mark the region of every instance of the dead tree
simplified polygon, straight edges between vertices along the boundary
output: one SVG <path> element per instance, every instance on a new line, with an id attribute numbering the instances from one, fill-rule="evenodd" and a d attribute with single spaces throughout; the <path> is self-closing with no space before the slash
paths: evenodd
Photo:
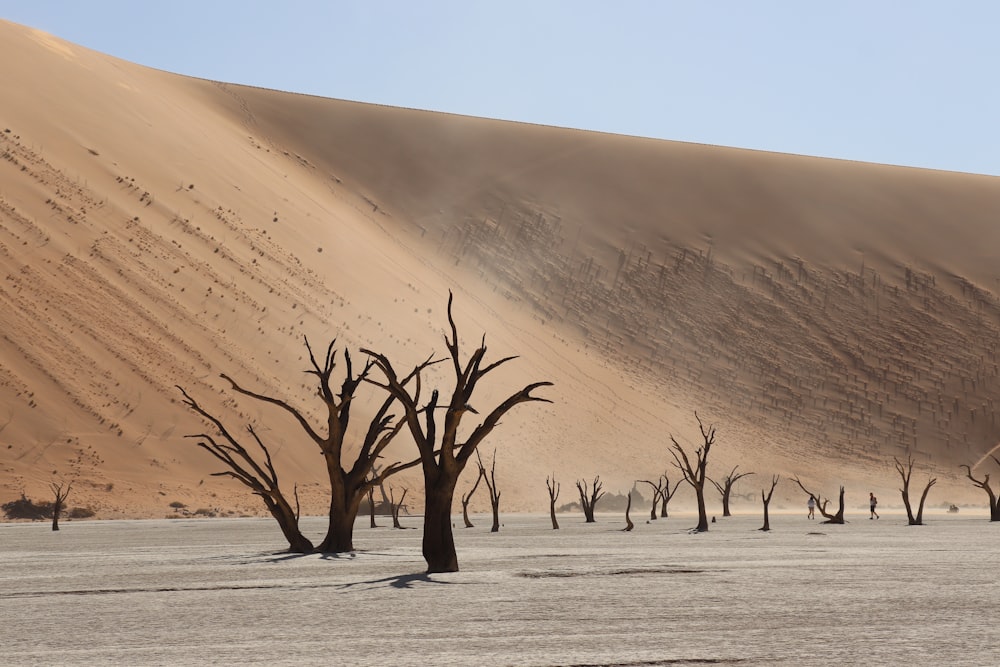
<path id="1" fill-rule="evenodd" d="M 52 481 L 49 486 L 54 496 L 52 511 L 52 530 L 56 531 L 60 530 L 58 523 L 62 512 L 65 506 L 65 502 L 72 488 L 72 482 L 60 482 Z"/>
<path id="2" fill-rule="evenodd" d="M 585 480 L 579 480 L 575 483 L 580 493 L 581 504 L 585 517 L 585 523 L 591 523 L 595 522 L 594 512 L 596 504 L 604 494 L 601 490 L 602 486 L 598 475 L 595 477 L 590 488 Z"/>
<path id="3" fill-rule="evenodd" d="M 412 393 L 399 378 L 389 359 L 383 355 L 366 350 L 385 377 L 385 384 L 367 380 L 387 390 L 403 407 L 405 421 L 419 451 L 425 490 L 424 531 L 422 549 L 429 573 L 459 571 L 452 527 L 451 514 L 456 485 L 460 475 L 480 444 L 492 431 L 506 413 L 519 404 L 536 401 L 550 403 L 548 399 L 533 396 L 531 392 L 541 387 L 550 386 L 552 382 L 534 382 L 515 392 L 490 411 L 462 442 L 459 436 L 459 425 L 467 413 L 479 414 L 470 404 L 478 384 L 487 374 L 516 357 L 505 357 L 493 363 L 482 365 L 487 350 L 484 335 L 480 345 L 462 366 L 457 328 L 452 313 L 453 295 L 449 292 L 447 313 L 451 333 L 444 336 L 455 375 L 455 386 L 446 405 L 439 405 L 439 391 L 435 389 L 426 403 L 421 406 L 420 387 L 420 372 L 435 362 L 429 359 L 415 367 L 407 378 L 417 378 Z M 445 409 L 443 427 L 439 433 L 436 412 Z"/>
<path id="4" fill-rule="evenodd" d="M 668 505 L 676 493 L 683 479 L 678 479 L 671 490 L 669 477 L 665 474 L 663 476 L 664 483 L 663 490 L 661 494 L 661 499 L 660 518 L 668 518 Z"/>
<path id="5" fill-rule="evenodd" d="M 738 465 L 736 465 L 729 474 L 724 477 L 721 483 L 709 478 L 709 481 L 712 483 L 722 496 L 723 512 L 723 517 L 731 517 L 730 506 L 730 500 L 732 488 L 736 481 L 744 477 L 754 474 L 753 472 L 737 473 Z"/>
<path id="6" fill-rule="evenodd" d="M 626 511 L 625 514 L 626 526 L 623 530 L 626 532 L 630 532 L 634 529 L 634 525 L 630 517 L 630 512 L 632 501 L 632 494 L 629 490 L 627 501 Z"/>
<path id="7" fill-rule="evenodd" d="M 769 491 L 765 494 L 763 489 L 761 490 L 761 494 L 763 505 L 763 509 L 764 521 L 763 526 L 758 530 L 765 531 L 770 531 L 769 520 L 769 504 L 775 488 L 780 478 L 779 476 L 775 475 L 772 478 L 772 484 Z"/>
<path id="8" fill-rule="evenodd" d="M 185 403 L 197 413 L 212 423 L 221 435 L 222 441 L 216 440 L 211 434 L 190 435 L 185 437 L 198 439 L 197 445 L 225 464 L 228 469 L 221 472 L 212 473 L 212 476 L 227 476 L 235 479 L 249 488 L 253 494 L 259 496 L 278 524 L 289 545 L 289 551 L 296 553 L 309 553 L 313 551 L 313 543 L 302 534 L 299 528 L 299 506 L 296 492 L 294 509 L 281 490 L 270 452 L 250 424 L 246 429 L 263 454 L 263 462 L 259 462 L 228 430 L 221 421 L 207 412 L 181 388 Z"/>
<path id="9" fill-rule="evenodd" d="M 478 474 L 476 481 L 471 489 L 468 493 L 461 496 L 461 500 L 463 512 L 464 527 L 471 528 L 474 526 L 469 517 L 468 509 L 469 503 L 479 484 L 485 475 L 485 469 L 480 465 Z"/>
<path id="10" fill-rule="evenodd" d="M 966 469 L 968 478 L 976 486 L 984 490 L 988 494 L 990 513 L 990 521 L 1000 521 L 1000 505 L 996 494 L 990 485 L 990 476 L 987 472 L 982 480 L 978 480 L 972 476 L 970 466 L 963 465 L 959 466 Z M 990 456 L 1000 466 L 1000 462 L 995 455 Z"/>
<path id="11" fill-rule="evenodd" d="M 651 486 L 653 493 L 652 503 L 650 513 L 650 520 L 657 520 L 657 512 L 662 495 L 664 486 L 664 478 L 662 475 L 655 483 L 649 480 L 638 480 Z"/>
<path id="12" fill-rule="evenodd" d="M 694 465 L 675 438 L 671 435 L 672 448 L 670 452 L 674 459 L 674 464 L 682 473 L 684 479 L 694 490 L 696 495 L 699 518 L 695 531 L 700 532 L 708 532 L 707 512 L 704 495 L 707 463 L 711 447 L 714 442 L 716 431 L 714 426 L 705 427 L 699 416 L 695 413 L 703 440 L 703 445 L 696 450 Z"/>
<path id="13" fill-rule="evenodd" d="M 551 478 L 547 476 L 546 481 L 550 501 L 549 505 L 551 522 L 553 530 L 558 530 L 559 526 L 556 515 L 556 503 L 561 489 L 561 485 L 557 483 L 553 474 Z"/>
<path id="14" fill-rule="evenodd" d="M 305 372 L 316 377 L 317 387 L 316 394 L 326 408 L 325 425 L 315 429 L 301 411 L 284 400 L 245 389 L 226 374 L 221 375 L 235 392 L 282 409 L 296 421 L 307 438 L 317 446 L 323 456 L 330 485 L 329 523 L 327 533 L 317 551 L 335 553 L 353 551 L 353 528 L 361 503 L 373 487 L 382 484 L 389 476 L 419 464 L 419 458 L 405 463 L 395 462 L 385 466 L 378 474 L 373 471 L 375 463 L 402 427 L 403 421 L 394 423 L 389 411 L 395 400 L 391 395 L 384 399 L 372 418 L 360 443 L 353 442 L 348 435 L 352 405 L 358 388 L 368 377 L 374 364 L 369 360 L 356 375 L 348 350 L 343 351 L 343 378 L 338 391 L 333 387 L 333 375 L 337 367 L 335 339 L 329 343 L 322 366 L 318 361 L 307 339 L 304 339 L 311 366 Z M 219 426 L 219 421 L 198 407 L 197 412 Z M 347 450 L 356 448 L 357 454 L 353 461 L 347 460 Z M 413 379 L 412 374 L 399 382 L 404 385 Z"/>
<path id="15" fill-rule="evenodd" d="M 921 495 L 916 516 L 912 512 L 909 493 L 909 488 L 913 467 L 913 462 L 912 455 L 909 455 L 905 466 L 898 459 L 894 457 L 895 468 L 901 476 L 903 487 L 901 491 L 903 501 L 907 512 L 908 520 L 908 525 L 922 525 L 922 516 L 925 502 L 930 488 L 936 484 L 937 479 L 929 477 Z"/>
<path id="16" fill-rule="evenodd" d="M 481 477 L 484 478 L 489 492 L 492 510 L 493 520 L 491 532 L 499 532 L 500 525 L 499 518 L 499 505 L 500 493 L 496 484 L 495 475 L 496 449 L 494 450 L 490 472 L 487 474 L 478 451 L 476 454 Z"/>
<path id="17" fill-rule="evenodd" d="M 367 491 L 367 498 L 369 507 L 370 523 L 370 528 L 377 528 L 376 517 L 376 511 L 374 497 L 374 487 L 369 487 Z"/>
<path id="18" fill-rule="evenodd" d="M 804 486 L 798 478 L 794 476 L 793 480 L 808 496 L 812 497 L 822 516 L 827 520 L 822 523 L 831 524 L 845 524 L 844 513 L 844 498 L 845 492 L 844 485 L 840 486 L 839 495 L 839 504 L 838 511 L 834 514 L 830 514 L 826 509 L 828 503 L 828 499 L 822 498 L 808 490 Z"/>
<path id="19" fill-rule="evenodd" d="M 404 500 L 408 490 L 409 489 L 403 488 L 401 496 L 397 504 L 394 499 L 394 495 L 392 487 L 390 487 L 389 496 L 389 502 L 391 510 L 393 522 L 393 527 L 397 529 L 403 529 L 399 521 L 399 515 L 400 509 L 403 505 Z"/>

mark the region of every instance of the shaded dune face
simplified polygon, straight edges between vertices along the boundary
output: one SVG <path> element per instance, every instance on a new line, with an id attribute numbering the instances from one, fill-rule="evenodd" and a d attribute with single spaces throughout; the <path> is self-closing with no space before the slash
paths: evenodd
<path id="1" fill-rule="evenodd" d="M 483 391 L 485 405 L 533 380 L 552 380 L 552 406 L 526 406 L 511 413 L 485 447 L 498 446 L 497 468 L 508 510 L 545 511 L 547 474 L 571 481 L 600 474 L 611 492 L 669 470 L 668 434 L 692 446 L 700 441 L 693 411 L 720 429 L 711 474 L 720 477 L 737 463 L 762 475 L 795 475 L 833 495 L 841 483 L 888 497 L 898 485 L 891 458 L 913 455 L 918 471 L 940 476 L 939 490 L 956 499 L 966 490 L 958 465 L 979 463 L 998 442 L 998 278 L 1000 183 L 994 178 L 650 140 L 361 104 L 191 79 L 135 66 L 8 23 L 0 23 L 0 73 L 13 97 L 0 108 L 0 302 L 4 315 L 0 371 L 0 500 L 43 489 L 53 470 L 78 476 L 78 498 L 112 515 L 161 515 L 172 499 L 246 513 L 259 509 L 232 484 L 205 480 L 218 467 L 182 436 L 206 430 L 179 403 L 180 384 L 239 430 L 248 422 L 262 424 L 286 484 L 299 483 L 306 510 L 322 512 L 324 488 L 314 449 L 279 412 L 227 394 L 219 372 L 292 401 L 319 422 L 303 341 L 375 347 L 407 366 L 443 350 L 447 290 L 455 290 L 460 332 L 471 346 L 486 331 L 491 356 L 520 355 Z M 369 387 L 354 418 L 369 416 L 378 391 Z M 413 444 L 400 439 L 392 456 L 409 459 Z M 447 372 L 427 378 L 447 392 Z"/>

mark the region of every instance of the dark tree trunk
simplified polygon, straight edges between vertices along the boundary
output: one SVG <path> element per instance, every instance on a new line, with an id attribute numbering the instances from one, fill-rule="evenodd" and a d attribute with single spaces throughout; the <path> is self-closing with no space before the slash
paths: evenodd
<path id="1" fill-rule="evenodd" d="M 779 476 L 774 476 L 772 479 L 772 485 L 770 490 L 765 496 L 765 494 L 762 488 L 761 493 L 763 508 L 763 526 L 759 529 L 766 532 L 770 530 L 769 521 L 769 504 L 773 495 L 773 491 L 779 480 Z"/>
<path id="2" fill-rule="evenodd" d="M 840 486 L 839 497 L 839 507 L 836 514 L 830 514 L 826 509 L 828 503 L 828 499 L 821 498 L 804 487 L 799 478 L 792 478 L 805 494 L 813 498 L 820 513 L 827 520 L 821 523 L 830 524 L 845 524 L 844 513 L 844 500 L 845 490 L 844 486 Z"/>
<path id="3" fill-rule="evenodd" d="M 61 513 L 63 508 L 61 499 L 57 499 L 53 506 L 52 531 L 59 531 L 60 529 L 58 524 Z"/>
<path id="4" fill-rule="evenodd" d="M 275 519 L 289 544 L 289 551 L 293 553 L 311 553 L 313 549 L 313 543 L 301 533 L 298 526 L 298 517 L 289 505 L 282 499 L 275 499 L 263 495 L 264 502 Z"/>
<path id="5" fill-rule="evenodd" d="M 399 512 L 403 504 L 408 489 L 404 488 L 399 502 L 397 504 L 392 497 L 392 489 L 390 489 L 390 505 L 392 513 L 393 527 L 397 529 L 403 529 L 399 521 Z"/>
<path id="6" fill-rule="evenodd" d="M 912 474 L 913 464 L 912 456 L 909 456 L 906 466 L 894 457 L 895 468 L 901 476 L 903 487 L 900 491 L 902 496 L 908 519 L 908 525 L 922 525 L 922 515 L 925 501 L 930 489 L 936 482 L 936 478 L 930 478 L 922 493 L 917 514 L 915 517 L 912 511 L 909 493 L 910 478 Z"/>
<path id="7" fill-rule="evenodd" d="M 556 502 L 562 486 L 556 482 L 553 474 L 552 478 L 547 478 L 546 481 L 548 491 L 550 499 L 550 517 L 553 529 L 558 531 L 559 525 L 556 516 Z"/>
<path id="8" fill-rule="evenodd" d="M 555 499 L 550 499 L 550 517 L 553 530 L 558 530 L 559 526 L 556 515 L 556 503 Z"/>
<path id="9" fill-rule="evenodd" d="M 492 503 L 492 514 L 493 522 L 492 520 L 491 532 L 495 533 L 499 531 L 500 527 L 499 512 L 499 498 L 497 498 L 495 502 Z"/>
<path id="10" fill-rule="evenodd" d="M 369 488 L 367 494 L 369 504 L 370 516 L 370 528 L 377 528 L 376 519 L 376 514 L 374 500 L 374 488 Z"/>
<path id="11" fill-rule="evenodd" d="M 423 537 L 422 542 L 422 550 L 427 566 L 427 573 L 455 572 L 459 570 L 451 520 L 451 509 L 454 491 L 454 483 L 439 486 L 427 486 L 426 493 Z"/>
<path id="12" fill-rule="evenodd" d="M 704 497 L 704 485 L 695 485 L 694 490 L 696 495 L 699 519 L 696 528 L 696 532 L 707 532 L 709 527 L 708 524 L 706 503 Z"/>
<path id="13" fill-rule="evenodd" d="M 628 497 L 626 511 L 625 516 L 626 524 L 626 528 L 623 530 L 627 532 L 634 530 L 634 525 L 630 518 L 630 512 L 632 500 L 631 492 L 629 492 Z"/>
<path id="14" fill-rule="evenodd" d="M 485 475 L 485 470 L 481 465 L 479 469 L 479 474 L 475 483 L 470 491 L 466 494 L 462 495 L 461 499 L 463 514 L 463 520 L 465 528 L 472 528 L 474 526 L 470 519 L 468 511 L 468 507 L 471 499 L 477 489 L 480 482 Z"/>

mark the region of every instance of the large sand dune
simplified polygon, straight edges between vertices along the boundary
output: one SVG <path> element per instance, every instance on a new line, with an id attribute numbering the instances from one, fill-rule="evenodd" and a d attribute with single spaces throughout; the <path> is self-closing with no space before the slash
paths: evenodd
<path id="1" fill-rule="evenodd" d="M 234 482 L 208 478 L 219 466 L 182 436 L 206 429 L 180 403 L 179 384 L 237 428 L 253 420 L 276 451 L 284 483 L 298 483 L 307 511 L 322 511 L 324 487 L 315 450 L 278 411 L 227 394 L 222 371 L 261 391 L 277 393 L 319 417 L 302 340 L 382 350 L 403 367 L 443 352 L 447 290 L 454 290 L 459 331 L 473 346 L 485 331 L 492 358 L 518 354 L 477 398 L 482 407 L 534 380 L 552 380 L 551 405 L 527 404 L 512 412 L 484 447 L 496 456 L 505 510 L 543 510 L 547 473 L 562 479 L 567 502 L 574 479 L 600 475 L 612 492 L 669 469 L 668 435 L 693 445 L 701 439 L 693 412 L 719 428 L 711 473 L 721 476 L 737 463 L 763 477 L 796 474 L 829 495 L 846 483 L 849 504 L 861 505 L 868 490 L 896 494 L 892 457 L 913 455 L 920 470 L 942 478 L 931 501 L 980 500 L 957 466 L 977 463 L 1000 441 L 998 372 L 1000 179 L 626 137 L 351 103 L 194 79 L 139 67 L 12 23 L 0 22 L 0 309 L 0 500 L 43 493 L 53 475 L 77 478 L 70 504 L 91 505 L 102 516 L 163 516 L 171 501 L 243 512 L 261 509 Z M 763 480 L 749 477 L 736 490 L 753 495 Z M 776 494 L 798 503 L 802 494 L 787 483 Z M 400 438 L 393 456 L 410 458 L 412 445 Z M 393 484 L 417 489 L 413 477 Z M 447 374 L 433 377 L 447 391 Z"/>

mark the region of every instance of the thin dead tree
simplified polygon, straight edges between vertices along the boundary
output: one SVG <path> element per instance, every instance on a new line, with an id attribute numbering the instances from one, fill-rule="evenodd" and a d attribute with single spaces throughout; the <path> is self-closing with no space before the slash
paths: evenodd
<path id="1" fill-rule="evenodd" d="M 634 528 L 634 524 L 630 518 L 630 512 L 632 501 L 632 494 L 630 490 L 627 496 L 627 503 L 626 510 L 625 514 L 626 526 L 623 530 L 625 532 L 631 532 Z"/>
<path id="2" fill-rule="evenodd" d="M 653 491 L 653 495 L 650 513 L 650 520 L 657 520 L 657 512 L 663 492 L 664 484 L 664 476 L 662 476 L 655 482 L 648 480 L 638 480 L 649 485 Z"/>
<path id="3" fill-rule="evenodd" d="M 59 520 L 67 499 L 72 488 L 72 481 L 65 482 L 59 481 L 52 481 L 49 485 L 54 497 L 52 512 L 52 531 L 59 531 Z"/>
<path id="4" fill-rule="evenodd" d="M 597 503 L 605 494 L 601 491 L 602 485 L 598 474 L 594 479 L 589 488 L 586 480 L 577 480 L 576 485 L 580 495 L 582 509 L 585 517 L 585 523 L 595 523 L 594 511 Z"/>
<path id="5" fill-rule="evenodd" d="M 909 493 L 909 487 L 913 469 L 913 460 L 912 455 L 908 455 L 906 464 L 904 464 L 894 457 L 895 468 L 901 477 L 903 486 L 900 490 L 907 513 L 908 521 L 908 525 L 923 525 L 922 516 L 926 499 L 930 488 L 936 484 L 937 479 L 929 476 L 920 498 L 917 514 L 915 517 L 912 511 Z"/>
<path id="6" fill-rule="evenodd" d="M 557 483 L 553 474 L 551 477 L 547 477 L 546 481 L 549 497 L 549 505 L 551 522 L 553 530 L 558 530 L 559 526 L 556 515 L 556 504 L 561 488 L 561 484 Z"/>
<path id="7" fill-rule="evenodd" d="M 407 488 L 402 488 L 402 493 L 398 502 L 395 501 L 393 488 L 390 485 L 389 494 L 389 502 L 391 509 L 393 523 L 393 527 L 397 529 L 403 529 L 399 521 L 399 513 L 408 490 Z"/>
<path id="8" fill-rule="evenodd" d="M 695 532 L 708 532 L 708 523 L 706 505 L 704 496 L 708 456 L 715 439 L 716 431 L 715 427 L 710 425 L 706 428 L 696 411 L 695 415 L 703 440 L 702 446 L 696 449 L 695 458 L 693 465 L 682 447 L 672 435 L 670 435 L 672 446 L 670 452 L 674 459 L 675 466 L 682 472 L 683 478 L 695 491 L 699 517 Z"/>
<path id="9" fill-rule="evenodd" d="M 1000 521 L 1000 505 L 996 494 L 990 485 L 990 477 L 989 473 L 985 473 L 982 481 L 972 476 L 971 467 L 967 465 L 963 465 L 959 467 L 966 468 L 967 477 L 975 486 L 984 490 L 988 494 L 990 513 L 990 522 Z M 995 456 L 991 454 L 991 458 L 1000 466 L 1000 460 Z"/>
<path id="10" fill-rule="evenodd" d="M 486 352 L 485 333 L 480 344 L 463 366 L 457 328 L 452 314 L 453 296 L 449 291 L 447 314 L 451 332 L 444 337 L 455 374 L 455 386 L 446 405 L 439 405 L 439 392 L 435 389 L 426 403 L 421 406 L 420 387 L 420 373 L 434 362 L 429 359 L 415 367 L 408 377 L 416 377 L 414 391 L 410 391 L 400 379 L 388 358 L 380 354 L 366 350 L 386 379 L 384 384 L 367 380 L 387 390 L 403 407 L 405 421 L 418 449 L 424 478 L 425 496 L 424 527 L 422 549 L 429 573 L 459 571 L 451 519 L 451 513 L 457 480 L 477 448 L 499 423 L 504 415 L 520 403 L 552 401 L 532 395 L 532 391 L 553 384 L 547 381 L 531 383 L 512 394 L 489 412 L 464 440 L 460 438 L 459 427 L 464 416 L 469 413 L 478 414 L 469 404 L 482 377 L 516 357 L 512 356 L 484 365 Z M 445 409 L 443 427 L 439 433 L 436 412 Z"/>
<path id="11" fill-rule="evenodd" d="M 845 524 L 844 513 L 844 501 L 845 489 L 843 485 L 840 486 L 838 511 L 834 514 L 829 513 L 826 508 L 828 504 L 829 499 L 823 498 L 805 488 L 801 481 L 796 477 L 792 477 L 793 481 L 809 496 L 815 501 L 816 505 L 822 516 L 827 520 L 822 523 L 831 524 Z"/>
<path id="12" fill-rule="evenodd" d="M 764 524 L 759 530 L 766 532 L 770 530 L 769 521 L 769 505 L 775 488 L 780 478 L 777 474 L 772 477 L 772 483 L 770 489 L 766 495 L 763 489 L 761 490 L 761 494 L 763 506 Z"/>
<path id="13" fill-rule="evenodd" d="M 376 520 L 376 510 L 374 498 L 374 486 L 370 486 L 367 491 L 367 499 L 369 508 L 370 522 L 370 528 L 377 528 L 378 526 Z"/>
<path id="14" fill-rule="evenodd" d="M 756 473 L 748 472 L 737 473 L 738 465 L 733 468 L 731 472 L 723 478 L 721 483 L 709 478 L 709 480 L 722 496 L 723 512 L 723 517 L 731 517 L 730 504 L 731 492 L 734 484 L 740 479 Z"/>
<path id="15" fill-rule="evenodd" d="M 496 450 L 494 450 L 492 460 L 491 468 L 488 474 L 487 474 L 478 451 L 476 452 L 477 460 L 480 470 L 480 474 L 484 479 L 487 486 L 490 497 L 493 521 L 492 523 L 491 532 L 499 532 L 500 527 L 499 514 L 499 509 L 500 493 L 497 486 L 495 478 Z"/>
<path id="16" fill-rule="evenodd" d="M 207 412 L 180 387 L 185 402 L 190 408 L 213 424 L 221 436 L 222 442 L 209 434 L 189 435 L 185 437 L 197 439 L 197 445 L 223 463 L 229 469 L 211 475 L 232 477 L 250 489 L 253 494 L 259 496 L 278 524 L 293 553 L 311 553 L 314 548 L 312 542 L 301 533 L 299 526 L 299 511 L 297 491 L 295 495 L 295 508 L 282 492 L 269 450 L 258 436 L 252 425 L 247 425 L 247 430 L 263 454 L 263 461 L 259 462 L 229 431 L 220 420 Z"/>
<path id="17" fill-rule="evenodd" d="M 478 475 L 476 481 L 469 492 L 461 496 L 461 500 L 463 515 L 464 526 L 467 528 L 475 527 L 474 526 L 469 517 L 468 506 L 473 495 L 477 489 L 480 482 L 485 476 L 485 468 L 480 466 Z"/>
<path id="18" fill-rule="evenodd" d="M 661 499 L 660 518 L 668 518 L 668 505 L 676 493 L 683 479 L 683 478 L 677 480 L 671 489 L 669 477 L 665 474 L 662 476 L 664 481 L 663 490 L 661 493 Z"/>

